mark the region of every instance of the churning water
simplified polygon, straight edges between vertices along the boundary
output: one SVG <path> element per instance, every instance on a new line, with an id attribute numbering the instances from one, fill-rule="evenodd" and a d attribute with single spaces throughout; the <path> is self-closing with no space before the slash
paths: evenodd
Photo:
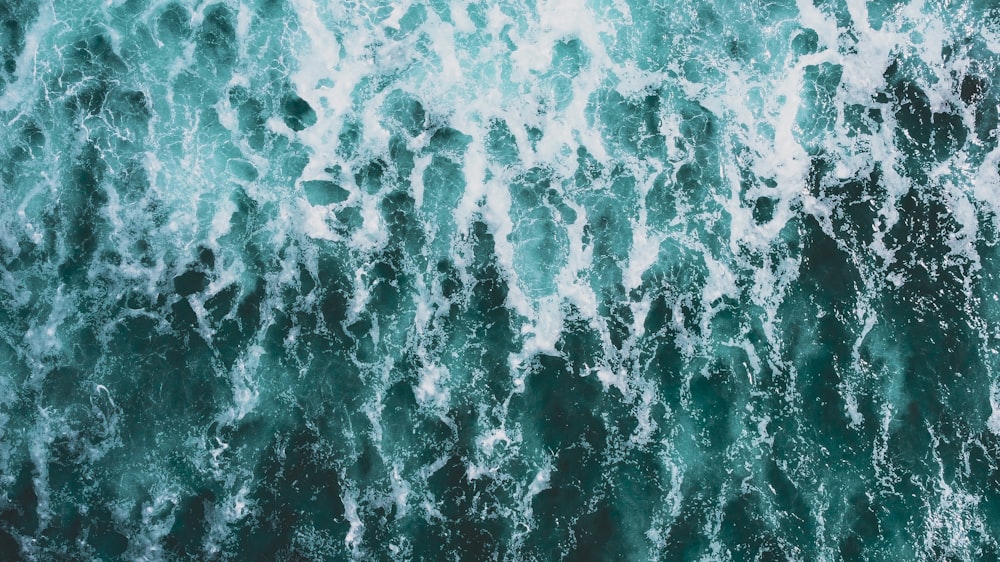
<path id="1" fill-rule="evenodd" d="M 0 557 L 4 560 L 994 560 L 1000 557 L 1000 175 L 1000 6 L 991 1 L 785 0 L 320 1 L 316 0 L 1 0 L 0 19 Z"/>

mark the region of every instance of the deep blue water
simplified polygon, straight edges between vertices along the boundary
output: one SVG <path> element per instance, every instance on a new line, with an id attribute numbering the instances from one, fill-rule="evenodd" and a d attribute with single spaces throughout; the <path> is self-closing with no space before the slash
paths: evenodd
<path id="1" fill-rule="evenodd" d="M 820 0 L 576 0 L 492 3 L 283 0 L 0 0 L 0 560 L 440 560 L 569 561 L 1000 560 L 1000 73 L 1000 6 L 992 2 Z"/>

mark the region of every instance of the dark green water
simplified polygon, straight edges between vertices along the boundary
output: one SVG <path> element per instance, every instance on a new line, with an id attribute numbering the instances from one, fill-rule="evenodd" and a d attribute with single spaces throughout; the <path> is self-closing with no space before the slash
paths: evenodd
<path id="1" fill-rule="evenodd" d="M 667 560 L 997 560 L 1000 556 L 1000 145 L 1000 6 L 987 2 L 821 0 L 465 2 L 0 0 L 0 560 L 54 560 Z"/>

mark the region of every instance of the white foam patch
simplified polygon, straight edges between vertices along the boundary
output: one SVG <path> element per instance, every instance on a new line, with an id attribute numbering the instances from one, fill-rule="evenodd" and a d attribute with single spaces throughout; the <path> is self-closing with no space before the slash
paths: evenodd
<path id="1" fill-rule="evenodd" d="M 485 455 L 489 456 L 493 455 L 498 443 L 511 444 L 511 439 L 503 428 L 490 431 L 485 435 L 477 439 L 477 444 L 479 448 Z"/>
<path id="2" fill-rule="evenodd" d="M 259 402 L 260 394 L 258 383 L 254 376 L 260 367 L 261 359 L 265 353 L 264 348 L 257 344 L 252 344 L 236 360 L 232 369 L 228 375 L 232 389 L 232 405 L 223 410 L 216 418 L 220 425 L 230 425 L 240 421 L 254 410 Z"/>
<path id="3" fill-rule="evenodd" d="M 374 252 L 383 248 L 388 240 L 388 233 L 378 207 L 378 202 L 377 198 L 365 195 L 362 199 L 361 213 L 363 221 L 362 227 L 354 233 L 351 242 L 353 247 L 366 252 Z"/>
<path id="4" fill-rule="evenodd" d="M 407 481 L 400 476 L 400 467 L 394 464 L 391 477 L 391 483 L 392 495 L 396 505 L 396 519 L 398 520 L 406 517 L 409 511 L 408 499 L 412 491 L 411 487 Z"/>
<path id="5" fill-rule="evenodd" d="M 991 384 L 989 400 L 991 408 L 991 412 L 987 422 L 987 429 L 996 436 L 1000 436 L 1000 386 L 995 382 Z"/>
<path id="6" fill-rule="evenodd" d="M 987 205 L 992 213 L 994 221 L 994 229 L 1000 222 L 1000 145 L 989 152 L 976 172 L 973 182 L 973 193 L 977 201 Z"/>
<path id="7" fill-rule="evenodd" d="M 561 355 L 555 347 L 562 332 L 564 318 L 561 303 L 561 298 L 557 296 L 550 296 L 542 299 L 538 305 L 533 324 L 526 324 L 522 329 L 522 333 L 529 336 L 524 345 L 524 353 L 527 359 L 536 354 L 542 354 L 556 356 Z"/>
<path id="8" fill-rule="evenodd" d="M 138 532 L 134 539 L 129 541 L 129 545 L 123 557 L 136 560 L 163 560 L 165 553 L 162 543 L 173 527 L 176 516 L 175 510 L 180 503 L 180 492 L 173 487 L 162 483 L 157 483 L 153 489 L 149 490 L 152 501 L 143 503 L 140 513 L 141 524 Z M 128 520 L 125 515 L 121 520 Z"/>
<path id="9" fill-rule="evenodd" d="M 350 491 L 345 491 L 341 498 L 345 509 L 345 517 L 349 524 L 349 529 L 344 539 L 344 543 L 356 559 L 359 555 L 363 536 L 364 526 L 358 514 L 358 504 L 356 495 Z"/>
<path id="10" fill-rule="evenodd" d="M 623 369 L 614 370 L 606 367 L 599 367 L 593 370 L 605 391 L 612 386 L 619 390 L 624 397 L 628 392 L 628 377 L 627 372 Z"/>
<path id="11" fill-rule="evenodd" d="M 420 370 L 420 377 L 418 385 L 414 389 L 415 396 L 419 404 L 441 410 L 446 410 L 450 397 L 450 392 L 445 383 L 449 373 L 447 368 L 441 365 L 430 364 L 423 366 Z"/>
<path id="12" fill-rule="evenodd" d="M 657 260 L 661 245 L 666 238 L 666 234 L 650 232 L 642 221 L 632 223 L 632 242 L 627 267 L 623 273 L 623 280 L 626 290 L 630 291 L 639 287 L 642 283 L 642 276 Z"/>
<path id="13" fill-rule="evenodd" d="M 208 530 L 202 546 L 204 552 L 211 555 L 217 555 L 223 551 L 230 536 L 232 527 L 247 517 L 253 508 L 253 502 L 249 497 L 249 488 L 241 486 L 236 493 L 226 498 L 218 504 L 211 504 L 206 507 L 206 521 L 208 525 Z"/>
<path id="14" fill-rule="evenodd" d="M 703 256 L 708 268 L 709 276 L 703 291 L 703 297 L 706 303 L 713 303 L 723 297 L 727 297 L 734 298 L 738 296 L 738 289 L 736 285 L 736 277 L 728 267 L 723 263 L 715 259 L 706 252 Z"/>
<path id="15" fill-rule="evenodd" d="M 331 230 L 329 223 L 331 213 L 329 209 L 323 206 L 314 206 L 304 199 L 298 199 L 299 223 L 303 233 L 312 238 L 331 241 L 339 240 L 339 236 Z"/>
<path id="16" fill-rule="evenodd" d="M 36 512 L 38 519 L 39 532 L 44 531 L 47 527 L 53 515 L 51 508 L 51 495 L 49 487 L 49 452 L 52 444 L 60 433 L 66 434 L 69 428 L 60 428 L 60 420 L 53 418 L 54 414 L 46 408 L 39 408 L 38 415 L 34 428 L 29 437 L 28 449 L 29 457 L 34 468 L 32 479 L 32 485 L 36 498 Z"/>
<path id="17" fill-rule="evenodd" d="M 358 268 L 354 274 L 352 297 L 348 311 L 347 320 L 348 325 L 355 323 L 365 309 L 370 298 L 370 290 L 365 278 L 366 268 Z"/>

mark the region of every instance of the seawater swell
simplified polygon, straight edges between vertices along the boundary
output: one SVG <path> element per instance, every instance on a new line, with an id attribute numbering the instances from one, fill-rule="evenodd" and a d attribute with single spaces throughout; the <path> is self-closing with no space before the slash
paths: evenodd
<path id="1" fill-rule="evenodd" d="M 1000 154 L 997 142 L 1000 9 L 990 2 L 720 1 L 417 2 L 6 0 L 0 6 L 0 556 L 5 560 L 988 560 L 1000 557 L 1000 386 L 998 382 Z"/>

